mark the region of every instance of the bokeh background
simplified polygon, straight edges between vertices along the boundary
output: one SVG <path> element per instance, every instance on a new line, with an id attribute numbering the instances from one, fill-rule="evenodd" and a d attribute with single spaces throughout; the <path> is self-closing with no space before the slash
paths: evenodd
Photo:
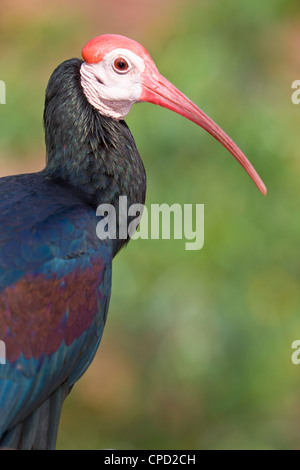
<path id="1" fill-rule="evenodd" d="M 133 241 L 114 260 L 112 299 L 107 325 L 99 351 L 90 369 L 74 388 L 64 406 L 58 441 L 59 449 L 298 449 L 300 445 L 300 368 L 291 363 L 291 343 L 300 337 L 300 250 L 300 150 L 299 143 L 300 107 L 292 104 L 292 82 L 300 77 L 300 5 L 298 0 L 277 0 L 242 2 L 235 0 L 108 0 L 1 0 L 0 31 L 0 78 L 7 84 L 7 104 L 0 106 L 0 176 L 43 169 L 45 155 L 42 122 L 44 91 L 51 73 L 66 58 L 79 57 L 82 46 L 94 36 L 104 33 L 124 34 L 141 42 L 151 53 L 160 71 L 227 131 L 248 156 L 267 184 L 269 192 L 267 197 L 261 196 L 243 170 L 217 142 L 195 125 L 164 109 L 146 104 L 135 106 L 126 120 L 132 131 L 147 169 L 148 183 L 147 203 L 205 203 L 205 246 L 201 252 L 185 251 L 184 241 L 146 240 Z"/>

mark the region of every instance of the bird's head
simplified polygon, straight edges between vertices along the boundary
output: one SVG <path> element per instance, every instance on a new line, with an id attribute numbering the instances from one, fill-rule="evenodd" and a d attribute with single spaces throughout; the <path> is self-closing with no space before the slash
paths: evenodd
<path id="1" fill-rule="evenodd" d="M 243 153 L 224 131 L 217 125 L 200 109 L 171 83 L 159 73 L 151 57 L 144 47 L 134 40 L 119 35 L 107 34 L 92 39 L 83 49 L 82 54 L 84 61 L 81 67 L 81 81 L 84 92 L 91 105 L 98 109 L 100 113 L 118 120 L 124 118 L 129 112 L 133 104 L 139 102 L 150 102 L 169 109 L 192 121 L 203 128 L 222 144 L 239 162 L 250 176 L 263 195 L 267 193 L 266 187 L 253 167 Z"/>

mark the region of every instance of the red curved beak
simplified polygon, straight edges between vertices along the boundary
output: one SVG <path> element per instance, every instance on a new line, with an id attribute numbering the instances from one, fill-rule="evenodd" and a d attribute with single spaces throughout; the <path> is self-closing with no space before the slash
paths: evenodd
<path id="1" fill-rule="evenodd" d="M 169 109 L 179 114 L 200 126 L 208 132 L 226 148 L 236 159 L 242 166 L 252 179 L 260 191 L 264 196 L 268 193 L 265 185 L 254 168 L 246 157 L 229 136 L 215 123 L 200 109 L 171 83 L 161 75 L 159 73 L 156 68 L 151 65 L 146 66 L 146 70 L 142 73 L 141 78 L 142 93 L 139 101 L 145 101 L 156 104 Z"/>

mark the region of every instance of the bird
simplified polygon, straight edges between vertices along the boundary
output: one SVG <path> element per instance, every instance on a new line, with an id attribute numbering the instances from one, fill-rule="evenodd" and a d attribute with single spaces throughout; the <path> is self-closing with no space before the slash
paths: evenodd
<path id="1" fill-rule="evenodd" d="M 27 450 L 55 449 L 62 406 L 67 395 L 92 362 L 100 343 L 107 317 L 111 291 L 112 263 L 115 256 L 129 241 L 131 237 L 99 238 L 96 233 L 97 219 L 96 211 L 100 204 L 110 204 L 118 210 L 118 198 L 126 195 L 129 205 L 146 203 L 146 172 L 132 135 L 124 119 L 134 103 L 148 102 L 168 109 L 188 119 L 206 130 L 230 152 L 248 173 L 262 194 L 267 194 L 266 186 L 244 154 L 222 129 L 170 82 L 160 74 L 151 56 L 138 41 L 116 34 L 102 34 L 89 41 L 82 49 L 82 58 L 75 58 L 64 61 L 52 73 L 45 92 L 44 122 L 46 153 L 45 168 L 40 172 L 1 177 L 0 183 L 0 339 L 6 345 L 6 364 L 0 364 L 0 448 Z"/>

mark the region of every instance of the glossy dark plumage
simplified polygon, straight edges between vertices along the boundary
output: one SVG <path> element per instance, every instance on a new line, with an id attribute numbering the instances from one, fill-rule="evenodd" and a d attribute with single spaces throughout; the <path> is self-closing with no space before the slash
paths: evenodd
<path id="1" fill-rule="evenodd" d="M 99 240 L 96 235 L 96 207 L 102 203 L 110 203 L 118 208 L 118 196 L 127 195 L 128 205 L 145 202 L 146 181 L 144 168 L 131 134 L 125 122 L 102 116 L 88 103 L 81 87 L 79 72 L 82 60 L 73 59 L 60 65 L 52 75 L 46 93 L 44 121 L 45 125 L 47 156 L 46 169 L 39 173 L 0 178 L 0 339 L 5 341 L 7 348 L 7 365 L 0 365 L 0 446 L 24 449 L 41 448 L 54 448 L 62 403 L 71 388 L 91 362 L 100 342 L 106 318 L 110 296 L 112 259 L 128 240 Z"/>

